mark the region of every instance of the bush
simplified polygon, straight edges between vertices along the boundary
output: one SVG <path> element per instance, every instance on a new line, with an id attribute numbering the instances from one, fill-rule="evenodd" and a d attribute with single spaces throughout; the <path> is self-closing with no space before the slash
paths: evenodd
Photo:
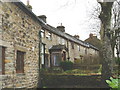
<path id="1" fill-rule="evenodd" d="M 60 63 L 61 68 L 65 71 L 68 70 L 72 70 L 73 68 L 73 62 L 69 61 L 64 61 Z"/>
<path id="2" fill-rule="evenodd" d="M 111 77 L 110 76 L 110 80 L 106 80 L 106 81 L 111 88 L 118 88 L 118 79 L 114 79 Z"/>
<path id="3" fill-rule="evenodd" d="M 116 56 L 114 59 L 117 65 L 118 64 L 120 63 L 120 57 L 119 60 Z"/>

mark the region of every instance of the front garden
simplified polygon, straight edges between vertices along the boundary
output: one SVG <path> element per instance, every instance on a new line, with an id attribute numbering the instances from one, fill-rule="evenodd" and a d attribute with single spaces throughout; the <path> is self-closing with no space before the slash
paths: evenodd
<path id="1" fill-rule="evenodd" d="M 108 83 L 104 84 L 102 82 L 101 76 L 102 65 L 98 65 L 97 68 L 93 65 L 92 69 L 89 68 L 92 66 L 85 66 L 88 68 L 84 69 L 83 68 L 79 69 L 73 67 L 75 66 L 70 62 L 67 62 L 63 63 L 62 61 L 62 65 L 61 63 L 60 67 L 52 67 L 48 69 L 41 69 L 41 79 L 42 87 L 53 88 L 102 88 L 100 87 L 111 88 L 108 86 L 112 85 L 113 87 L 117 85 L 115 85 L 113 84 L 117 82 L 112 82 L 115 81 L 114 79 L 115 78 L 119 78 L 117 76 L 117 71 L 119 70 L 115 71 L 117 68 L 116 66 L 114 72 L 115 73 L 113 77 L 115 77 L 112 79 L 113 81 L 109 80 L 111 81 L 105 81 Z"/>

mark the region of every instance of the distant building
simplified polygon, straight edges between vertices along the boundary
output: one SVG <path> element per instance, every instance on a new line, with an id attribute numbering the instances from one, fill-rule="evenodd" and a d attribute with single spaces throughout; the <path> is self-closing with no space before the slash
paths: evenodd
<path id="1" fill-rule="evenodd" d="M 89 38 L 88 38 L 84 41 L 93 45 L 99 49 L 101 49 L 101 43 L 100 39 L 97 38 L 97 36 L 91 33 L 89 34 Z"/>
<path id="2" fill-rule="evenodd" d="M 102 48 L 102 45 L 100 39 L 97 38 L 97 36 L 91 33 L 89 34 L 89 38 L 86 39 L 85 42 L 90 43 L 92 45 L 96 47 L 99 49 L 99 54 L 101 53 L 101 48 Z M 96 59 L 98 62 L 101 63 L 101 61 L 100 61 L 100 57 L 99 57 Z M 100 55 L 99 55 L 100 56 Z"/>

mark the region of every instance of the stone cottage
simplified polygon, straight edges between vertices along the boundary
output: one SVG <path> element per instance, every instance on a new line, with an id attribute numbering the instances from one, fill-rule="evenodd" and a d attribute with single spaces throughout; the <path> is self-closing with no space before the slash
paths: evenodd
<path id="1" fill-rule="evenodd" d="M 19 2 L 1 2 L 0 0 L 0 88 L 32 88 L 37 87 L 38 80 L 39 76 L 39 62 L 40 64 L 39 53 L 40 49 L 39 48 L 40 40 L 39 33 L 41 29 L 41 23 L 42 23 L 35 14 L 30 11 L 23 3 Z"/>
<path id="2" fill-rule="evenodd" d="M 89 36 L 90 37 L 86 39 L 85 42 L 90 43 L 92 45 L 96 46 L 99 50 L 99 57 L 97 59 L 100 65 L 102 63 L 102 59 L 100 57 L 102 53 L 102 49 L 101 51 L 102 45 L 101 40 L 97 38 L 98 37 L 94 34 L 90 33 Z M 93 63 L 96 64 L 96 60 L 94 60 Z"/>
<path id="3" fill-rule="evenodd" d="M 90 64 L 89 65 L 93 63 L 93 59 L 97 59 L 99 55 L 99 49 L 94 46 L 81 40 L 80 40 L 78 35 L 73 36 L 68 34 L 68 33 L 65 32 L 65 27 L 63 25 L 59 26 L 56 27 L 56 28 L 48 24 L 47 25 L 47 21 L 46 18 L 48 18 L 44 15 L 40 15 L 42 16 L 38 16 L 39 18 L 43 20 L 44 23 L 46 23 L 45 25 L 42 25 L 41 35 L 42 41 L 42 49 L 41 56 L 42 54 L 41 62 L 42 66 L 47 68 L 53 66 L 59 66 L 60 62 L 63 61 L 68 60 L 74 62 L 84 64 L 82 63 L 86 64 Z M 97 60 L 96 61 L 96 63 L 100 63 Z M 89 59 L 89 61 L 85 61 L 87 60 Z"/>

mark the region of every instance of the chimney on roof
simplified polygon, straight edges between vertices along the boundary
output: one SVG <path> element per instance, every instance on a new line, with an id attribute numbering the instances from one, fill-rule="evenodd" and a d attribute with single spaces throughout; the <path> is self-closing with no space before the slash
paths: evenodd
<path id="1" fill-rule="evenodd" d="M 61 22 L 61 26 L 57 26 L 57 29 L 63 32 L 65 32 L 65 28 L 62 24 Z"/>
<path id="2" fill-rule="evenodd" d="M 74 35 L 75 38 L 79 39 L 80 38 L 79 35 Z"/>
<path id="3" fill-rule="evenodd" d="M 92 38 L 96 38 L 98 37 L 94 34 L 90 33 L 89 37 Z"/>
<path id="4" fill-rule="evenodd" d="M 92 38 L 93 36 L 92 32 L 91 34 L 90 32 L 89 37 Z"/>
<path id="5" fill-rule="evenodd" d="M 30 2 L 31 1 L 27 0 L 27 6 L 32 12 L 32 5 L 31 7 Z"/>
<path id="6" fill-rule="evenodd" d="M 44 21 L 46 23 L 47 23 L 46 19 L 48 18 L 44 15 L 39 15 L 41 16 L 37 16 Z"/>

